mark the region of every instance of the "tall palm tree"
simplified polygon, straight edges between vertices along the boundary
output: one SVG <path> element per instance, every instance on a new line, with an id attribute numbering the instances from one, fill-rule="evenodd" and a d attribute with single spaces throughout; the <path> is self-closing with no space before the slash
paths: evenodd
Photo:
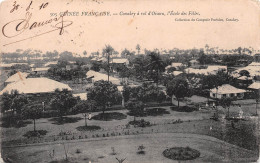
<path id="1" fill-rule="evenodd" d="M 111 56 L 114 51 L 113 47 L 110 45 L 106 45 L 104 49 L 103 50 L 103 55 L 107 56 L 108 68 L 107 72 L 108 74 L 108 80 L 109 82 L 110 68 L 110 54 Z"/>

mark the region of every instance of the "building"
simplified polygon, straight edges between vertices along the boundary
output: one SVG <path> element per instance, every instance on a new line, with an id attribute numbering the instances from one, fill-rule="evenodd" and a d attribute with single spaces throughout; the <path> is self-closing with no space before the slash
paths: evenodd
<path id="1" fill-rule="evenodd" d="M 243 99 L 245 92 L 247 92 L 247 91 L 243 89 L 239 89 L 228 84 L 223 84 L 225 85 L 219 86 L 216 90 L 216 88 L 211 89 L 210 92 L 210 97 L 214 98 L 218 98 L 218 99 L 230 97 L 231 98 Z"/>
<path id="2" fill-rule="evenodd" d="M 33 95 L 48 94 L 52 93 L 57 89 L 61 90 L 65 89 L 69 89 L 67 90 L 71 91 L 73 90 L 66 84 L 65 84 L 46 78 L 26 78 L 28 79 L 17 81 L 19 82 L 14 82 L 7 85 L 0 93 L 1 96 L 4 92 L 11 93 L 12 90 L 17 90 L 19 94 L 26 94 Z"/>
<path id="3" fill-rule="evenodd" d="M 232 76 L 236 75 L 234 74 L 239 74 L 240 71 L 244 70 L 248 71 L 251 77 L 255 77 L 260 76 L 260 62 L 252 62 L 252 63 L 245 67 L 240 68 L 232 72 Z"/>
<path id="4" fill-rule="evenodd" d="M 127 66 L 128 64 L 129 66 L 129 62 L 128 59 L 124 58 L 114 58 L 116 59 L 112 59 L 111 62 L 111 63 L 116 64 L 122 64 Z"/>
<path id="5" fill-rule="evenodd" d="M 77 93 L 73 94 L 73 97 L 78 97 L 82 100 L 87 100 L 87 92 L 83 93 Z"/>
<path id="6" fill-rule="evenodd" d="M 107 81 L 108 79 L 108 75 L 106 74 L 101 73 L 91 70 L 87 72 L 86 75 L 89 80 L 90 78 L 92 82 L 95 82 L 101 80 Z M 119 79 L 111 76 L 109 76 L 109 81 L 116 85 L 121 85 L 121 83 Z"/>
<path id="7" fill-rule="evenodd" d="M 44 67 L 50 67 L 54 65 L 57 65 L 58 63 L 58 61 L 54 61 L 50 62 L 46 62 L 48 63 L 44 64 Z"/>
<path id="8" fill-rule="evenodd" d="M 185 72 L 189 74 L 193 73 L 196 74 L 211 75 L 216 75 L 218 71 L 222 71 L 227 72 L 227 66 L 214 65 L 211 65 L 207 66 L 207 68 L 197 69 L 193 68 L 189 68 L 185 69 Z"/>
<path id="9" fill-rule="evenodd" d="M 190 66 L 198 66 L 199 64 L 200 63 L 196 60 L 190 60 L 192 61 L 188 61 L 190 62 Z"/>
<path id="10" fill-rule="evenodd" d="M 33 68 L 30 70 L 36 74 L 41 75 L 42 75 L 47 73 L 49 69 L 49 67 L 43 67 L 41 68 Z"/>
<path id="11" fill-rule="evenodd" d="M 25 80 L 29 74 L 30 73 L 17 72 L 17 73 L 9 77 L 4 83 L 5 86 L 11 83 Z"/>

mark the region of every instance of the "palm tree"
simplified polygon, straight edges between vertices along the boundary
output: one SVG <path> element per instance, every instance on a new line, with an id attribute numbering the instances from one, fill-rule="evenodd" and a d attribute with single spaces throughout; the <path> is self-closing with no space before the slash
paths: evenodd
<path id="1" fill-rule="evenodd" d="M 165 71 L 165 64 L 162 60 L 159 53 L 153 52 L 151 52 L 149 56 L 150 56 L 150 64 L 149 64 L 145 67 L 149 67 L 152 71 L 156 71 L 156 81 L 157 87 L 158 89 L 159 80 L 159 76 L 160 78 L 161 73 Z"/>
<path id="2" fill-rule="evenodd" d="M 110 66 L 110 54 L 111 56 L 114 51 L 113 47 L 109 45 L 105 45 L 107 46 L 103 49 L 103 55 L 106 55 L 107 56 L 108 68 L 107 72 L 108 74 L 108 80 L 109 82 L 109 78 Z"/>

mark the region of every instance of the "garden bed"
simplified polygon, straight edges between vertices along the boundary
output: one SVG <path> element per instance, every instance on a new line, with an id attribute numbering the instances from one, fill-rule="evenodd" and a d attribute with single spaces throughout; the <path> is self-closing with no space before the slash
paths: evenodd
<path id="1" fill-rule="evenodd" d="M 171 110 L 179 112 L 191 112 L 199 110 L 198 109 L 198 108 L 191 106 L 183 106 L 177 107 L 179 106 L 173 106 L 175 107 L 171 107 Z"/>
<path id="2" fill-rule="evenodd" d="M 117 112 L 110 112 L 108 113 L 100 113 L 92 117 L 92 119 L 97 120 L 105 121 L 118 120 L 126 119 L 127 116 L 125 114 Z"/>
<path id="3" fill-rule="evenodd" d="M 163 155 L 168 158 L 174 160 L 191 160 L 195 159 L 200 156 L 200 152 L 197 150 L 193 149 L 189 147 L 172 147 L 174 148 L 167 149 L 163 151 Z"/>
<path id="4" fill-rule="evenodd" d="M 76 128 L 78 131 L 92 131 L 101 129 L 101 127 L 100 126 L 96 126 L 92 125 L 94 126 L 80 126 Z"/>

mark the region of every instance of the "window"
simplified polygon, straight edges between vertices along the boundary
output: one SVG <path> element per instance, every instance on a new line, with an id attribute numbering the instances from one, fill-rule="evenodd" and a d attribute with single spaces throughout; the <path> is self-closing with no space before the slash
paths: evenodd
<path id="1" fill-rule="evenodd" d="M 221 95 L 224 97 L 226 97 L 226 94 Z"/>
<path id="2" fill-rule="evenodd" d="M 216 95 L 217 94 L 213 93 L 213 97 L 216 97 Z"/>
<path id="3" fill-rule="evenodd" d="M 230 97 L 234 97 L 234 94 L 232 93 L 231 92 Z"/>

